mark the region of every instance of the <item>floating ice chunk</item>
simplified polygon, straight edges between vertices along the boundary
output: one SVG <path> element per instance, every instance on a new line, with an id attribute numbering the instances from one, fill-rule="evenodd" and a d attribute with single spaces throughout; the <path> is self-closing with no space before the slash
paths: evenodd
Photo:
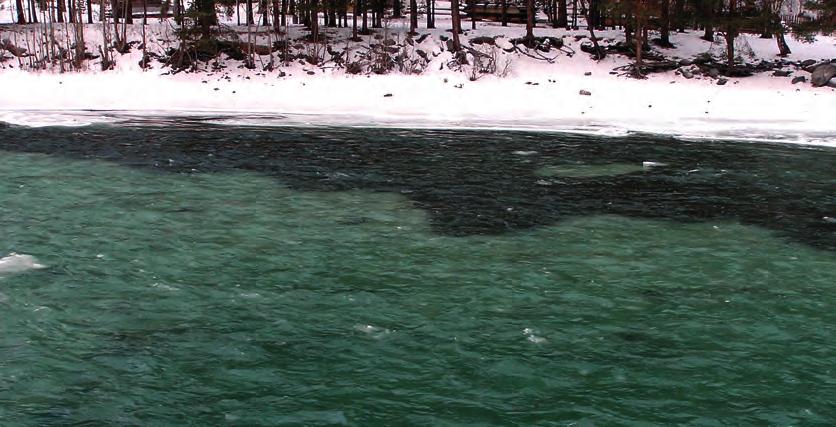
<path id="1" fill-rule="evenodd" d="M 545 338 L 538 336 L 534 334 L 535 332 L 533 329 L 529 328 L 525 328 L 523 331 L 523 335 L 525 335 L 527 340 L 532 343 L 539 344 L 545 342 L 546 340 Z"/>
<path id="2" fill-rule="evenodd" d="M 648 169 L 655 167 L 660 167 L 667 166 L 667 164 L 665 163 L 649 161 L 643 161 L 642 164 L 643 168 Z"/>
<path id="3" fill-rule="evenodd" d="M 826 222 L 836 224 L 836 218 L 827 216 L 824 216 L 822 219 Z"/>
<path id="4" fill-rule="evenodd" d="M 19 273 L 34 269 L 41 269 L 46 267 L 39 263 L 33 256 L 24 254 L 11 253 L 4 258 L 0 258 L 0 275 L 7 274 Z"/>
<path id="5" fill-rule="evenodd" d="M 527 156 L 537 154 L 537 151 L 513 151 L 512 154 L 517 155 L 523 156 Z"/>

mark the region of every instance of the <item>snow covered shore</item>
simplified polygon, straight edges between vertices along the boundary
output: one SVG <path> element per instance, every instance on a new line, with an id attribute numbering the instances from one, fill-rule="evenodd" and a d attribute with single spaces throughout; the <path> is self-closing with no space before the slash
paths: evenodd
<path id="1" fill-rule="evenodd" d="M 597 63 L 578 50 L 586 32 L 538 28 L 537 34 L 562 37 L 567 47 L 577 53 L 570 56 L 557 52 L 552 63 L 515 55 L 510 58 L 507 76 L 485 75 L 472 82 L 468 73 L 444 67 L 451 57 L 441 40 L 445 30 L 434 30 L 421 47 L 433 55 L 423 74 L 352 75 L 339 68 L 319 67 L 296 61 L 272 71 L 245 68 L 230 61 L 223 70 L 171 74 L 158 63 L 144 72 L 138 65 L 141 53 L 136 49 L 118 59 L 115 70 L 66 73 L 22 71 L 8 58 L 0 68 L 0 121 L 25 125 L 63 124 L 68 125 L 115 120 L 112 114 L 94 112 L 105 111 L 151 115 L 218 114 L 220 122 L 246 124 L 368 125 L 410 127 L 509 128 L 603 133 L 648 132 L 695 138 L 708 137 L 782 141 L 836 146 L 836 89 L 791 83 L 791 78 L 805 73 L 795 68 L 789 78 L 764 73 L 744 78 L 732 78 L 722 87 L 711 77 L 687 78 L 673 71 L 651 74 L 647 80 L 637 80 L 613 74 L 613 69 L 630 62 L 628 58 L 612 55 Z M 836 58 L 836 37 L 821 37 L 813 45 L 790 40 L 793 52 L 788 61 Z M 696 32 L 674 35 L 675 49 L 662 50 L 667 57 L 689 58 L 717 47 L 699 39 Z M 775 59 L 774 41 L 745 36 L 754 59 Z M 484 23 L 469 35 L 517 37 L 524 29 Z M 611 31 L 599 36 L 617 38 L 621 32 Z"/>

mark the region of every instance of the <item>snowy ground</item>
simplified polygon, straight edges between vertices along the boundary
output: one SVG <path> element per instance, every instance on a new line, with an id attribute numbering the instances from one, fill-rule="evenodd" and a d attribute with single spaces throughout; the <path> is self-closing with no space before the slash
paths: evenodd
<path id="1" fill-rule="evenodd" d="M 419 30 L 420 34 L 432 33 L 418 46 L 432 58 L 422 75 L 407 75 L 397 72 L 387 75 L 351 75 L 333 64 L 320 67 L 295 61 L 266 72 L 260 67 L 270 61 L 267 56 L 260 57 L 254 70 L 242 67 L 239 61 L 227 61 L 225 70 L 171 74 L 158 63 L 144 72 L 138 65 L 142 53 L 136 50 L 119 57 L 116 69 L 101 73 L 95 60 L 88 64 L 90 70 L 82 73 L 32 72 L 20 70 L 17 58 L 0 63 L 0 121 L 28 125 L 51 124 L 82 124 L 97 121 L 119 120 L 112 114 L 90 111 L 120 111 L 122 115 L 180 115 L 213 112 L 224 123 L 256 124 L 369 125 L 394 126 L 508 128 L 605 133 L 648 132 L 694 137 L 724 137 L 836 145 L 836 89 L 811 87 L 808 83 L 791 84 L 792 77 L 810 74 L 791 66 L 791 77 L 775 77 L 768 73 L 731 80 L 721 87 L 710 77 L 685 78 L 673 72 L 653 74 L 644 81 L 611 74 L 614 68 L 629 63 L 629 58 L 614 55 L 596 63 L 578 49 L 582 41 L 574 38 L 588 32 L 537 28 L 535 34 L 561 37 L 576 54 L 572 56 L 554 50 L 545 56 L 556 59 L 551 63 L 516 54 L 500 53 L 500 62 L 511 61 L 507 76 L 485 75 L 473 82 L 467 69 L 456 71 L 445 66 L 451 58 L 439 36 L 450 35 L 447 22 L 440 21 L 438 30 Z M 788 38 L 792 52 L 789 61 L 836 59 L 836 37 L 821 37 L 811 45 Z M 690 58 L 702 52 L 717 52 L 719 45 L 700 40 L 697 32 L 672 35 L 677 48 L 660 50 L 668 57 Z M 479 28 L 463 36 L 464 43 L 472 36 L 503 35 L 497 45 L 508 46 L 507 40 L 524 34 L 522 26 L 502 27 L 494 23 L 479 23 Z M 775 41 L 745 35 L 739 44 L 751 46 L 752 61 L 777 58 Z M 149 24 L 149 49 L 160 51 L 174 39 L 168 25 Z M 405 35 L 404 21 L 392 21 L 385 36 L 403 42 Z M 344 49 L 349 29 L 322 29 L 333 34 L 333 48 Z M 101 42 L 100 26 L 88 28 L 88 51 Z M 352 55 L 377 40 L 368 35 L 362 43 L 350 46 Z M 622 31 L 604 31 L 597 36 L 618 40 Z M 140 24 L 129 30 L 131 40 L 140 40 Z M 14 26 L 0 27 L 0 38 L 9 38 Z M 291 38 L 304 34 L 301 28 L 291 28 Z M 590 96 L 580 95 L 581 90 L 592 92 Z M 260 43 L 269 44 L 263 35 Z"/>

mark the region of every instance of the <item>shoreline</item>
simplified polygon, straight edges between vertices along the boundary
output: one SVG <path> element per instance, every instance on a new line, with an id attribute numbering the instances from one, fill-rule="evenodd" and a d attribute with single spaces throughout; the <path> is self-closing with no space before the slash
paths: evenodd
<path id="1" fill-rule="evenodd" d="M 823 36 L 813 45 L 790 40 L 794 53 L 783 61 L 784 77 L 762 72 L 749 77 L 720 79 L 704 74 L 688 75 L 685 65 L 676 70 L 653 73 L 640 80 L 613 74 L 632 59 L 614 54 L 596 62 L 580 50 L 586 31 L 538 28 L 538 35 L 560 37 L 574 56 L 556 52 L 553 63 L 532 59 L 524 55 L 494 50 L 511 65 L 507 75 L 484 74 L 472 81 L 466 70 L 450 68 L 451 55 L 442 42 L 446 30 L 420 30 L 426 36 L 420 46 L 430 58 L 422 74 L 350 74 L 334 64 L 314 65 L 296 59 L 270 71 L 245 68 L 240 61 L 222 57 L 219 69 L 210 69 L 172 74 L 170 69 L 155 61 L 147 71 L 139 67 L 142 53 L 138 48 L 116 58 L 114 70 L 98 71 L 93 60 L 85 72 L 23 71 L 11 61 L 0 64 L 0 121 L 20 125 L 74 125 L 112 121 L 106 114 L 156 116 L 225 115 L 224 124 L 260 125 L 365 126 L 519 130 L 586 133 L 617 136 L 635 132 L 699 139 L 710 138 L 836 146 L 836 88 L 791 83 L 795 77 L 810 76 L 796 64 L 806 59 L 836 58 L 836 38 Z M 672 34 L 676 48 L 661 50 L 668 58 L 686 60 L 713 50 L 717 45 L 701 40 L 698 32 Z M 464 41 L 490 35 L 500 45 L 524 30 L 518 27 L 498 27 L 486 24 L 464 36 Z M 775 61 L 774 41 L 741 35 L 754 54 L 748 61 Z M 166 28 L 149 26 L 159 50 L 168 46 Z M 614 42 L 624 38 L 619 30 L 602 31 L 600 36 Z M 344 55 L 356 55 L 363 42 L 343 48 Z M 333 37 L 338 38 L 347 29 L 333 29 Z M 301 27 L 290 30 L 299 37 L 305 35 Z M 130 39 L 137 40 L 137 28 L 131 28 Z M 391 29 L 398 40 L 404 29 Z"/>

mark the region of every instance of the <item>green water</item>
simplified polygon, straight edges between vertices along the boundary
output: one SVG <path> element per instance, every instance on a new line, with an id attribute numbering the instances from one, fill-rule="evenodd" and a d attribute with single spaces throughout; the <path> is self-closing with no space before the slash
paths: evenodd
<path id="1" fill-rule="evenodd" d="M 508 425 L 833 425 L 836 415 L 836 255 L 789 239 L 769 230 L 732 221 L 679 222 L 600 215 L 574 218 L 551 225 L 496 235 L 449 236 L 432 231 L 426 212 L 397 192 L 292 190 L 275 178 L 239 170 L 207 174 L 165 174 L 94 160 L 70 160 L 56 156 L 0 152 L 0 257 L 12 251 L 33 255 L 48 268 L 0 277 L 0 426 Z"/>

